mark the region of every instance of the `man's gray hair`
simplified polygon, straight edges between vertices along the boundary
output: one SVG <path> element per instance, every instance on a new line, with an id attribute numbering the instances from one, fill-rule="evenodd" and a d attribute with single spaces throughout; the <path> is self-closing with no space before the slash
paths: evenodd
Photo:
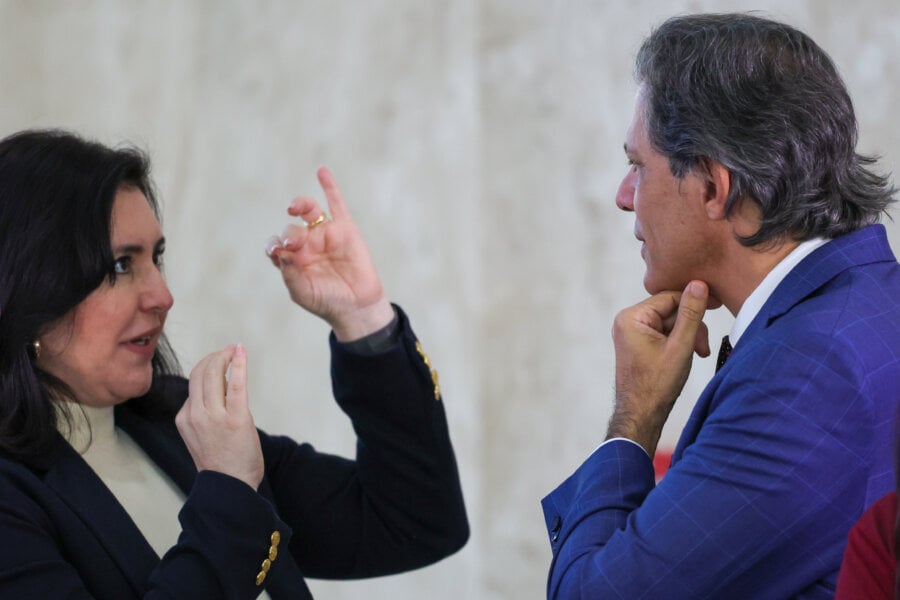
<path id="1" fill-rule="evenodd" d="M 878 221 L 896 190 L 887 177 L 868 169 L 878 158 L 856 153 L 857 124 L 849 94 L 830 57 L 807 35 L 789 26 L 748 14 L 708 14 L 675 17 L 664 22 L 645 40 L 636 58 L 635 75 L 643 90 L 646 129 L 652 146 L 668 158 L 671 172 L 680 179 L 693 170 L 703 170 L 710 160 L 719 162 L 730 170 L 731 189 L 726 210 L 730 211 L 739 200 L 749 199 L 757 202 L 763 215 L 758 232 L 741 240 L 747 247 L 784 238 L 803 240 L 819 236 L 832 238 Z"/>

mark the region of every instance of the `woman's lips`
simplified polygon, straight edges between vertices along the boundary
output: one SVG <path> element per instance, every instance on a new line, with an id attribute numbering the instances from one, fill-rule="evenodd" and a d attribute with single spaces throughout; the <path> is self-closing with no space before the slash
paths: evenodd
<path id="1" fill-rule="evenodd" d="M 122 343 L 121 345 L 126 349 L 142 356 L 151 357 L 154 355 L 156 347 L 156 342 L 158 338 L 158 333 L 142 335 Z"/>

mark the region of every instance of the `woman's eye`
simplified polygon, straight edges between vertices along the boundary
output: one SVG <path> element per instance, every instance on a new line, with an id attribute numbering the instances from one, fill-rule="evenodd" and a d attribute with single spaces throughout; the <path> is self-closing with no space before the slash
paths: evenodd
<path id="1" fill-rule="evenodd" d="M 117 275 L 127 274 L 129 272 L 131 265 L 131 257 L 125 256 L 117 259 L 114 263 L 114 273 Z"/>
<path id="2" fill-rule="evenodd" d="M 158 267 L 162 267 L 163 263 L 163 252 L 162 251 L 155 253 L 153 256 L 153 261 L 154 265 Z"/>

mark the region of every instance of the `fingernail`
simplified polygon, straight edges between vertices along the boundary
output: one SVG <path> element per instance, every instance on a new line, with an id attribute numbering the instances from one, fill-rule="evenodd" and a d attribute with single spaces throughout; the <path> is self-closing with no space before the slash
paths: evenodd
<path id="1" fill-rule="evenodd" d="M 698 298 L 703 296 L 703 287 L 700 282 L 696 281 L 691 281 L 688 285 L 688 290 L 691 295 Z"/>
<path id="2" fill-rule="evenodd" d="M 281 241 L 278 236 L 273 235 L 266 240 L 265 250 L 267 255 L 271 257 L 275 250 L 277 248 L 282 245 Z"/>
<path id="3" fill-rule="evenodd" d="M 246 350 L 244 346 L 241 342 L 240 342 L 236 344 L 235 349 L 235 354 L 239 356 L 243 356 L 246 354 Z"/>

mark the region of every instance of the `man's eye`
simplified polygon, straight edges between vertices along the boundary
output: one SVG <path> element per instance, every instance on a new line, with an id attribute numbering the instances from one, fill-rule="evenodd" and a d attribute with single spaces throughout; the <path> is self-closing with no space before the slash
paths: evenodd
<path id="1" fill-rule="evenodd" d="M 131 257 L 126 256 L 116 259 L 114 266 L 114 273 L 117 275 L 127 274 L 130 269 L 132 260 Z"/>

